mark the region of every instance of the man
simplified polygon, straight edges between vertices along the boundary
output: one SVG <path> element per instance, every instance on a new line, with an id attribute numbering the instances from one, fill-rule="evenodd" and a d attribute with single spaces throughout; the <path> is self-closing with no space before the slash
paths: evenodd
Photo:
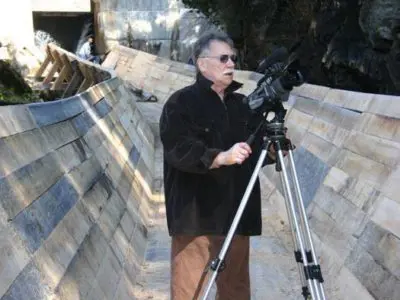
<path id="1" fill-rule="evenodd" d="M 194 63 L 197 69 L 196 83 L 177 91 L 166 102 L 160 120 L 160 134 L 164 149 L 164 182 L 168 229 L 172 237 L 171 258 L 171 300 L 198 299 L 204 291 L 205 269 L 210 260 L 216 257 L 220 250 L 225 237 L 231 225 L 258 158 L 261 141 L 257 141 L 252 147 L 244 142 L 254 130 L 263 116 L 253 115 L 242 101 L 244 96 L 234 92 L 242 86 L 232 79 L 237 58 L 233 49 L 233 42 L 224 33 L 210 32 L 199 38 L 194 48 Z M 217 277 L 218 300 L 250 300 L 249 257 L 249 236 L 261 235 L 261 208 L 260 185 L 257 180 L 237 230 L 225 259 L 225 268 Z"/>
<path id="2" fill-rule="evenodd" d="M 100 62 L 100 58 L 97 56 L 92 54 L 93 52 L 94 44 L 93 36 L 90 35 L 87 40 L 81 47 L 78 51 L 77 56 L 83 59 L 99 64 Z"/>

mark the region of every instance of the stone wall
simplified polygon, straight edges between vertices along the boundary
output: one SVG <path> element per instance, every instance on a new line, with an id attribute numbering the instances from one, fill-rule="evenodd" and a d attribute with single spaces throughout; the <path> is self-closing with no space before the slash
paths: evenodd
<path id="1" fill-rule="evenodd" d="M 58 101 L 0 108 L 0 296 L 1 300 L 20 299 L 87 299 L 133 299 L 133 288 L 139 268 L 144 256 L 148 229 L 151 225 L 152 203 L 158 199 L 152 191 L 154 165 L 154 136 L 141 112 L 137 109 L 134 96 L 125 88 L 120 79 L 114 77 L 78 95 Z"/>
<path id="2" fill-rule="evenodd" d="M 400 97 L 358 93 L 305 84 L 292 92 L 289 101 L 285 104 L 288 110 L 286 120 L 290 137 L 297 146 L 294 155 L 303 195 L 309 216 L 311 230 L 326 282 L 327 297 L 334 294 L 336 299 L 400 299 L 400 192 L 398 184 L 400 177 Z M 116 47 L 107 59 L 105 65 L 115 70 L 118 76 L 134 85 L 141 86 L 158 97 L 159 103 L 142 103 L 141 108 L 156 134 L 158 120 L 163 104 L 172 92 L 194 81 L 194 67 L 171 61 L 123 47 Z M 273 203 L 285 223 L 287 216 L 279 178 L 272 165 L 264 168 L 261 175 L 263 200 Z M 244 83 L 241 91 L 246 94 L 253 90 L 260 75 L 249 72 L 236 72 L 236 79 Z"/>

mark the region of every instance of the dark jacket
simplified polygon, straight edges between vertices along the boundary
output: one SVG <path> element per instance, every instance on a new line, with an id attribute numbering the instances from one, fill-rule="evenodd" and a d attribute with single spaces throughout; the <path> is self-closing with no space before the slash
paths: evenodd
<path id="1" fill-rule="evenodd" d="M 160 134 L 164 149 L 164 182 L 167 222 L 170 235 L 184 234 L 197 235 L 225 235 L 230 227 L 259 156 L 261 145 L 261 138 L 257 139 L 252 148 L 252 155 L 241 165 L 225 166 L 215 169 L 210 169 L 211 164 L 219 152 L 227 150 L 236 143 L 246 141 L 259 123 L 261 116 L 253 115 L 248 108 L 242 101 L 244 95 L 233 92 L 243 85 L 234 81 L 228 88 L 223 102 L 211 88 L 212 82 L 198 74 L 196 83 L 175 92 L 165 103 L 160 120 Z M 261 208 L 260 185 L 257 180 L 236 233 L 246 235 L 261 235 Z"/>

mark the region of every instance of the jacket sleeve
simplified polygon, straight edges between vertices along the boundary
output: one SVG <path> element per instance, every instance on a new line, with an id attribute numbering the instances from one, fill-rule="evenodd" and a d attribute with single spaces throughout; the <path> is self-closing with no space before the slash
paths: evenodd
<path id="1" fill-rule="evenodd" d="M 160 120 L 160 135 L 164 150 L 164 156 L 168 163 L 181 171 L 193 173 L 206 173 L 210 171 L 210 168 L 215 158 L 222 150 L 213 148 L 208 148 L 202 140 L 196 137 L 195 133 L 192 131 L 191 120 L 190 116 L 185 105 L 181 105 L 175 100 L 180 95 L 172 95 L 172 101 L 167 101 L 163 109 Z"/>

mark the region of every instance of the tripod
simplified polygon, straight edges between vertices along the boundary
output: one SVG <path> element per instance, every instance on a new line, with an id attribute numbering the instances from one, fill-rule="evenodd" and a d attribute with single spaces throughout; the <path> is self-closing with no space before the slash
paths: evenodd
<path id="1" fill-rule="evenodd" d="M 206 300 L 214 282 L 224 263 L 224 258 L 227 252 L 248 200 L 259 173 L 267 154 L 270 145 L 273 144 L 277 154 L 277 158 L 275 167 L 277 172 L 280 172 L 282 185 L 284 193 L 286 208 L 291 229 L 293 242 L 295 250 L 294 255 L 299 268 L 300 277 L 304 299 L 321 300 L 325 300 L 322 275 L 320 267 L 318 263 L 309 228 L 306 212 L 304 206 L 292 152 L 294 147 L 286 137 L 283 116 L 279 116 L 270 122 L 265 120 L 261 123 L 256 132 L 261 128 L 266 132 L 262 151 L 245 192 L 221 250 L 217 257 L 211 263 L 209 267 L 213 272 L 206 286 L 205 292 L 202 299 Z M 294 201 L 290 184 L 289 177 L 284 162 L 283 150 L 288 151 L 289 164 L 296 197 L 297 201 Z M 250 145 L 256 134 L 253 134 L 248 141 Z"/>

